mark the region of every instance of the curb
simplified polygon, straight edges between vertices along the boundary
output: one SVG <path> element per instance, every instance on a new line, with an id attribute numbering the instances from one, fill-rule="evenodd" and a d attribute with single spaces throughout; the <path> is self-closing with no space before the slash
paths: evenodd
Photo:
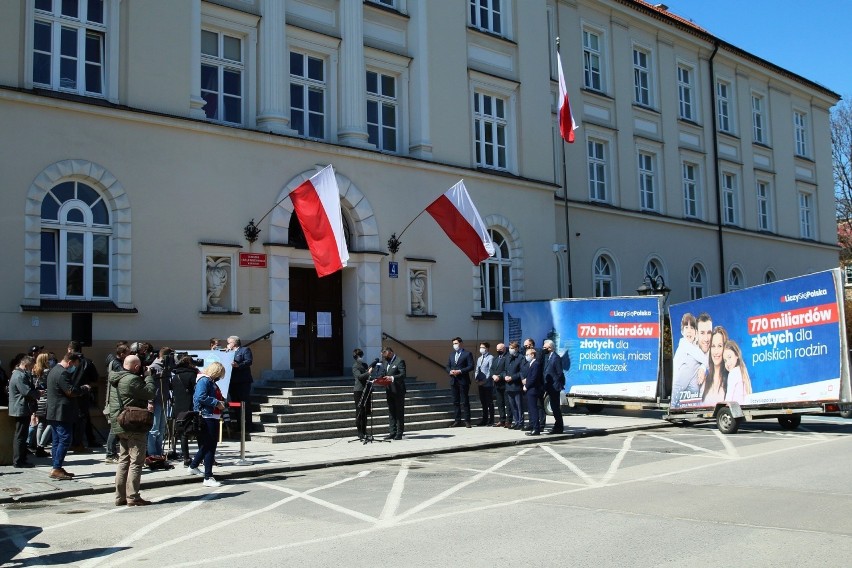
<path id="1" fill-rule="evenodd" d="M 347 458 L 336 461 L 308 462 L 295 465 L 276 465 L 262 466 L 219 474 L 216 478 L 222 481 L 258 477 L 267 475 L 372 463 L 430 455 L 455 453 L 506 447 L 541 444 L 545 441 L 553 441 L 603 436 L 628 432 L 672 427 L 670 423 L 624 426 L 607 429 L 585 429 L 581 431 L 537 437 L 526 437 L 522 439 L 498 441 L 479 444 L 469 444 L 437 449 L 402 451 L 382 455 L 359 458 Z M 97 485 L 49 492 L 17 496 L 0 496 L 0 506 L 10 504 L 60 500 L 66 498 L 90 495 L 111 493 L 115 490 L 113 485 Z M 144 488 L 156 488 L 199 483 L 197 476 L 183 476 L 149 480 L 144 480 Z"/>

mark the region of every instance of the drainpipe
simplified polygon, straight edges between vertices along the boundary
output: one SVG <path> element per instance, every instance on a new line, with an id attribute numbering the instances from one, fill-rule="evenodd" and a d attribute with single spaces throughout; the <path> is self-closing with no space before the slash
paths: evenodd
<path id="1" fill-rule="evenodd" d="M 726 291 L 725 258 L 724 253 L 723 228 L 723 208 L 721 186 L 719 171 L 718 142 L 716 84 L 715 80 L 714 59 L 717 53 L 719 46 L 719 41 L 714 39 L 714 48 L 709 60 L 711 100 L 712 104 L 711 119 L 712 117 L 712 156 L 717 204 L 717 236 L 720 265 L 720 294 Z"/>

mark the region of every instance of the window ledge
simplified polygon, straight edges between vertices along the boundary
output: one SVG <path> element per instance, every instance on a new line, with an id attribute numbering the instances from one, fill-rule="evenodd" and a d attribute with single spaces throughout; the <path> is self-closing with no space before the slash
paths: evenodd
<path id="1" fill-rule="evenodd" d="M 483 312 L 480 314 L 471 316 L 475 320 L 498 321 L 496 320 L 503 321 L 503 312 L 501 311 L 499 312 Z"/>
<path id="2" fill-rule="evenodd" d="M 418 319 L 436 319 L 437 317 L 436 315 L 432 314 L 409 314 L 411 313 L 407 314 L 406 315 L 407 318 Z"/>
<path id="3" fill-rule="evenodd" d="M 244 314 L 238 311 L 215 311 L 203 310 L 199 312 L 201 315 L 222 316 L 239 316 Z"/>
<path id="4" fill-rule="evenodd" d="M 63 312 L 86 313 L 138 313 L 138 308 L 121 308 L 111 301 L 86 301 L 64 300 L 46 300 L 42 299 L 38 305 L 21 305 L 21 309 L 26 312 L 30 311 L 41 312 Z"/>

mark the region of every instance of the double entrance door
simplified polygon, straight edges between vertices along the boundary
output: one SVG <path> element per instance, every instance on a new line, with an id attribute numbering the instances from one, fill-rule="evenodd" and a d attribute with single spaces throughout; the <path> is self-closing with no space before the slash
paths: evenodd
<path id="1" fill-rule="evenodd" d="M 316 377 L 339 376 L 343 375 L 342 298 L 342 270 L 319 279 L 314 268 L 298 268 L 290 267 L 290 334 L 291 366 L 296 377 Z"/>

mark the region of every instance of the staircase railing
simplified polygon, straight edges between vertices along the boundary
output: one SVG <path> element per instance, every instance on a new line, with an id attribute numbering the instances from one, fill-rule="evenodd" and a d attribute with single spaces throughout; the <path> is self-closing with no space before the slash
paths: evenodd
<path id="1" fill-rule="evenodd" d="M 382 336 L 383 340 L 388 339 L 402 346 L 417 355 L 417 359 L 424 359 L 440 368 L 443 372 L 447 372 L 444 365 L 425 354 L 403 341 L 392 336 L 385 332 L 382 332 Z"/>

